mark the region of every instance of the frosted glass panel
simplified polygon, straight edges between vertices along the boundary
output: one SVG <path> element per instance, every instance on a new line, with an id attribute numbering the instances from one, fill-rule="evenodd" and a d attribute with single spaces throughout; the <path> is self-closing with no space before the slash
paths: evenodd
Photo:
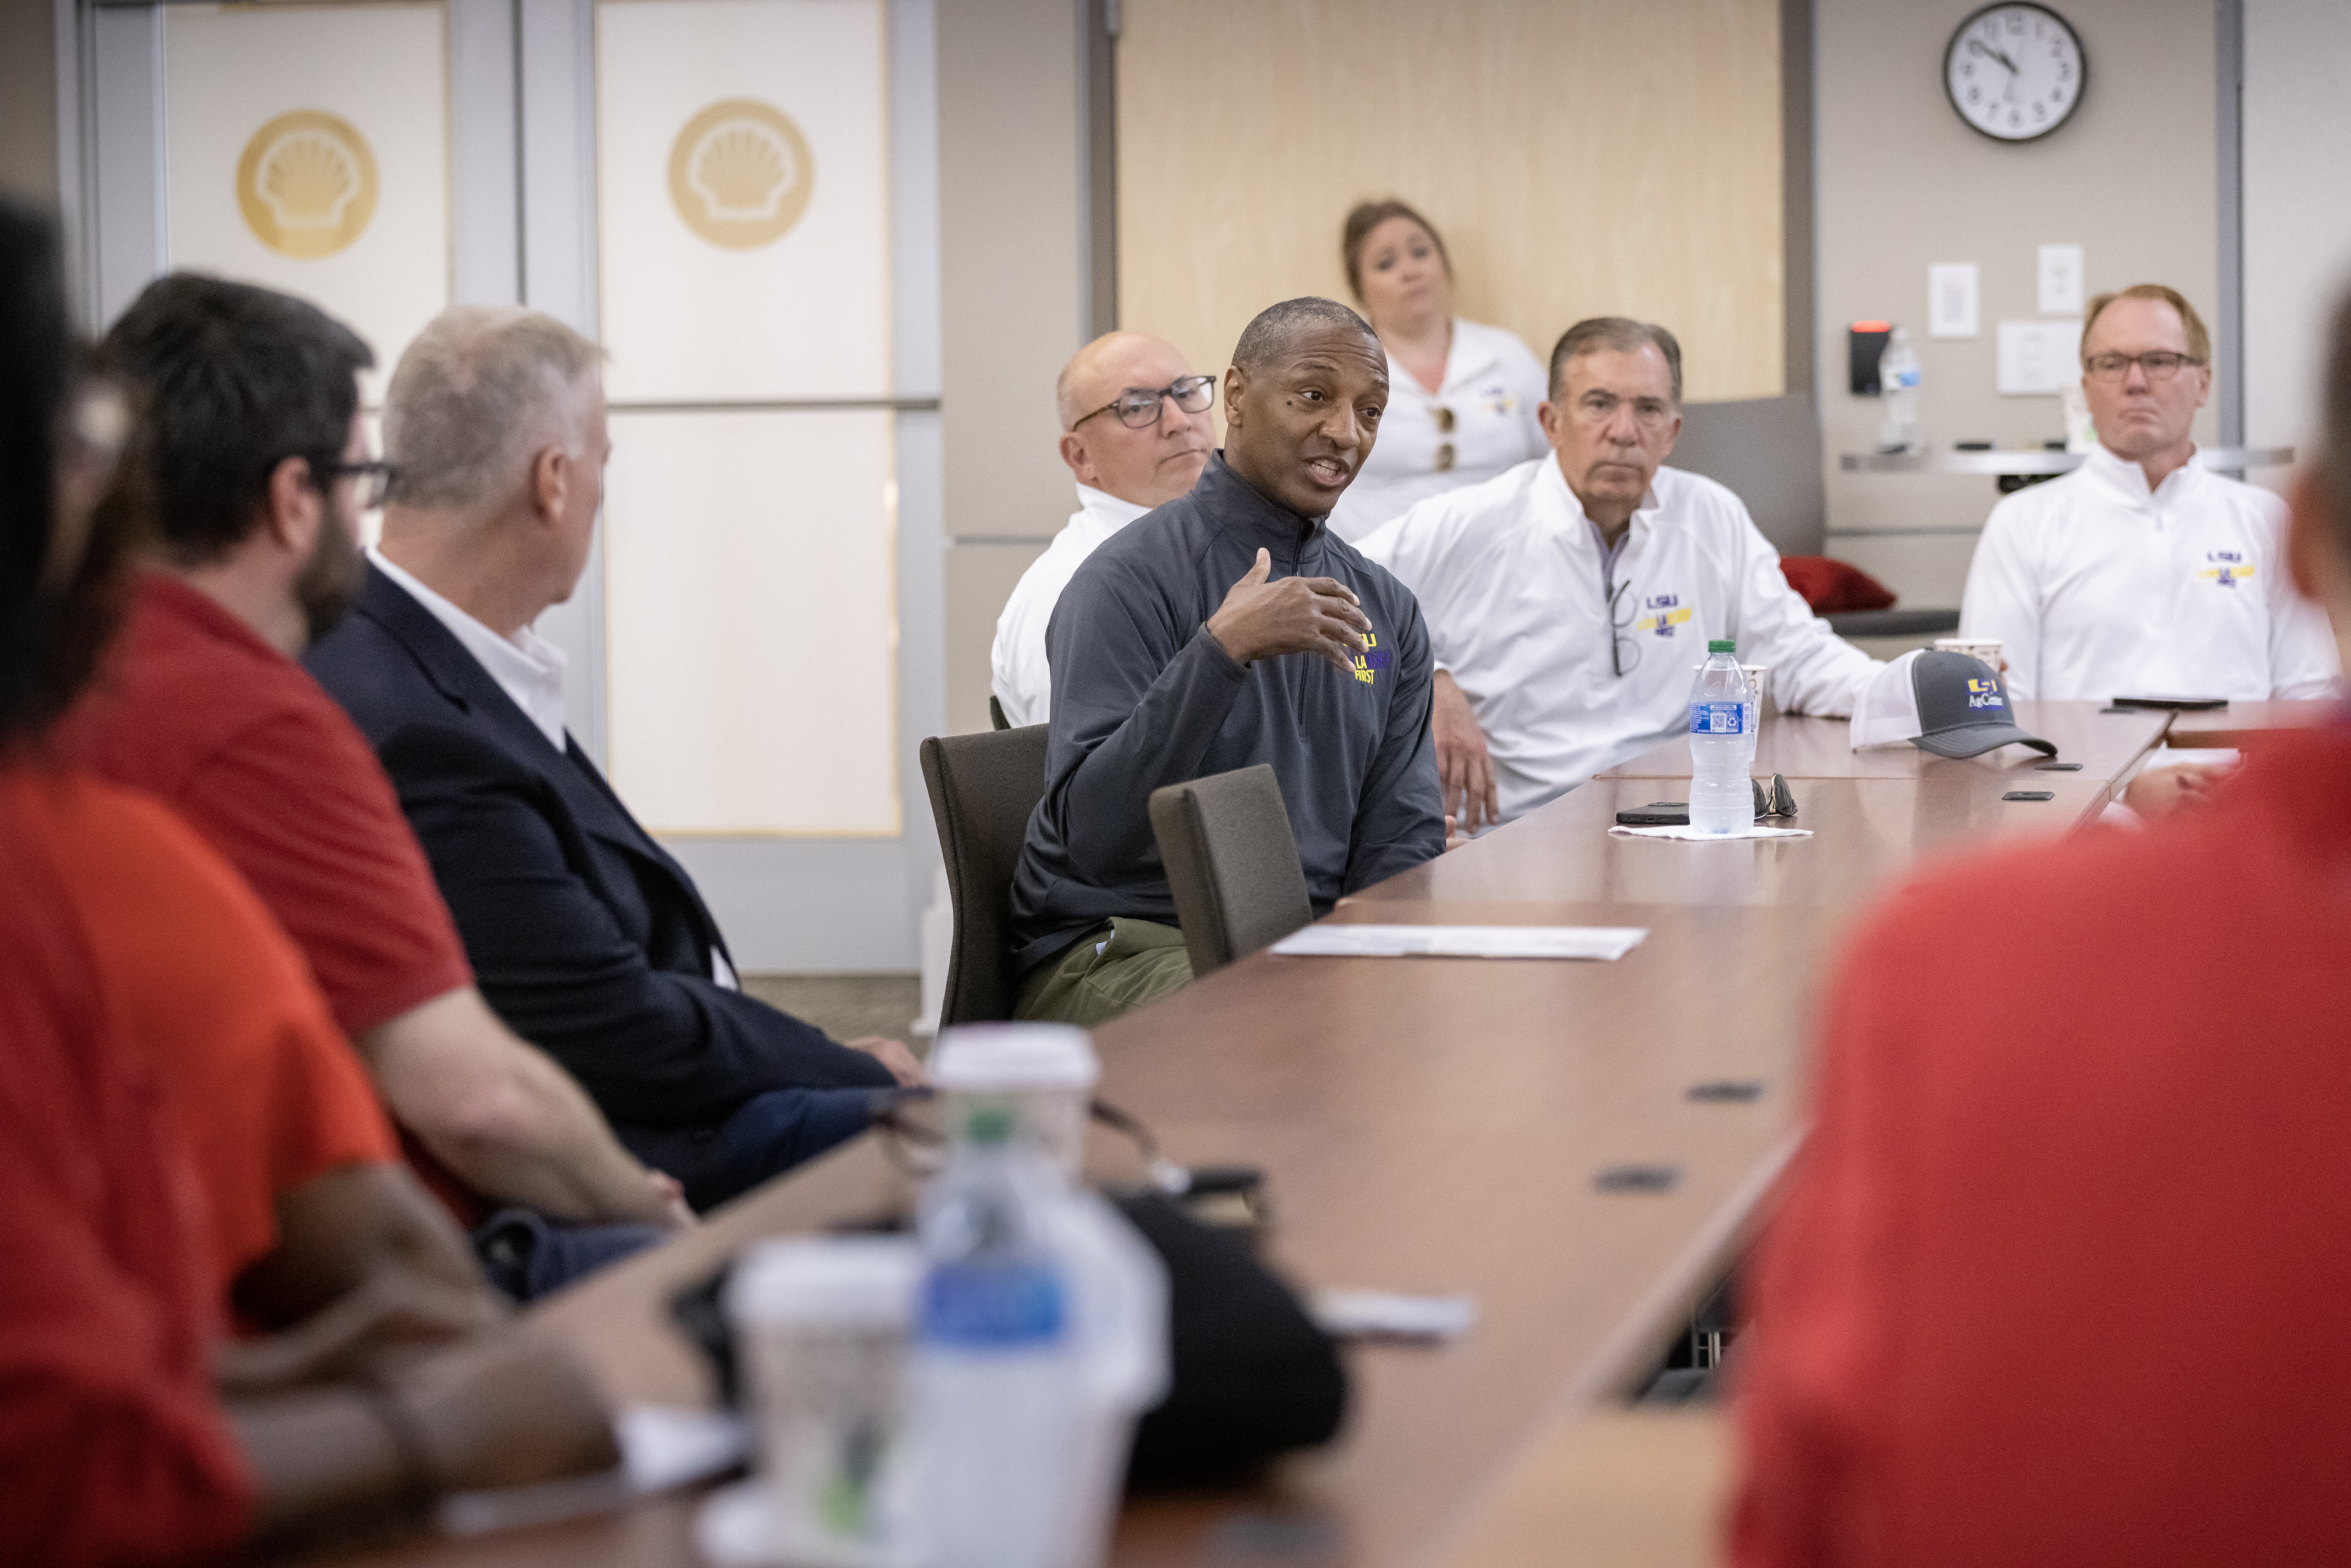
<path id="1" fill-rule="evenodd" d="M 604 517 L 611 776 L 631 808 L 655 832 L 895 836 L 901 830 L 895 758 L 896 623 L 893 559 L 894 523 L 890 413 L 877 411 L 615 413 Z"/>
<path id="2" fill-rule="evenodd" d="M 233 6 L 170 5 L 163 9 L 166 250 L 172 267 L 204 269 L 278 288 L 309 299 L 360 332 L 379 356 L 369 400 L 372 402 L 405 345 L 452 298 L 444 7 L 438 4 Z"/>
<path id="3" fill-rule="evenodd" d="M 607 385 L 614 400 L 867 398 L 889 395 L 883 16 L 880 0 L 603 0 L 597 11 L 601 333 L 611 355 Z"/>

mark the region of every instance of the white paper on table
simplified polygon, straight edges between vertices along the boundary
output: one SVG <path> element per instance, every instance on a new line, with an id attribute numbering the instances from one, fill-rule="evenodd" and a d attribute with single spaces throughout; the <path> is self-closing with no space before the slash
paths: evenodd
<path id="1" fill-rule="evenodd" d="M 1687 825 L 1672 825 L 1636 827 L 1619 825 L 1609 829 L 1612 835 L 1694 841 L 1806 837 L 1813 835 L 1810 830 L 1778 828 L 1761 824 L 1726 833 L 1704 831 Z"/>
<path id="2" fill-rule="evenodd" d="M 1310 1303 L 1311 1316 L 1325 1333 L 1336 1339 L 1374 1338 L 1442 1341 L 1458 1337 L 1475 1325 L 1478 1312 L 1474 1296 L 1419 1296 L 1369 1290 L 1329 1289 L 1314 1291 Z"/>
<path id="3" fill-rule="evenodd" d="M 2241 761 L 2241 751 L 2237 748 L 2220 748 L 2169 747 L 2157 747 L 2148 754 L 2142 771 L 2174 766 L 2213 766 L 2234 767 Z"/>
<path id="4" fill-rule="evenodd" d="M 470 1535 L 577 1517 L 621 1507 L 632 1500 L 720 1474 L 742 1463 L 748 1450 L 747 1433 L 741 1419 L 721 1411 L 645 1404 L 624 1405 L 612 1425 L 623 1464 L 613 1470 L 530 1486 L 452 1494 L 441 1501 L 435 1520 L 441 1530 L 454 1535 Z"/>
<path id="5" fill-rule="evenodd" d="M 1343 925 L 1324 924 L 1303 928 L 1272 946 L 1274 954 L 1289 956 L 1416 956 L 1614 960 L 1639 944 L 1647 935 L 1646 929 L 1627 927 Z"/>

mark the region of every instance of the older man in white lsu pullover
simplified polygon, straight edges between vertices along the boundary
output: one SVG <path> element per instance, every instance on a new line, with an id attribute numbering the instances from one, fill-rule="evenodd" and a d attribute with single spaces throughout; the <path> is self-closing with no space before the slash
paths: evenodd
<path id="1" fill-rule="evenodd" d="M 1711 638 L 1735 638 L 1742 663 L 1771 665 L 1775 700 L 1785 711 L 1844 716 L 1879 664 L 1834 635 L 1785 581 L 1775 552 L 1732 491 L 1702 476 L 1663 466 L 1680 429 L 1680 350 L 1665 329 L 1620 318 L 1599 318 L 1571 327 L 1551 356 L 1550 399 L 1538 412 L 1552 452 L 1479 486 L 1424 501 L 1358 545 L 1415 591 L 1430 628 L 1437 672 L 1434 722 L 1447 808 L 1461 829 L 1515 818 L 1688 727 L 1688 689 Z"/>
<path id="2" fill-rule="evenodd" d="M 991 655 L 993 693 L 1008 724 L 1015 727 L 1049 723 L 1050 717 L 1050 676 L 1045 652 L 1046 630 L 1061 592 L 1084 559 L 1125 525 L 1192 490 L 1215 444 L 1212 406 L 1217 378 L 1193 373 L 1172 345 L 1144 334 L 1121 331 L 1104 335 L 1081 349 L 1061 372 L 1055 390 L 1062 430 L 1059 453 L 1076 478 L 1080 509 L 1019 580 L 999 618 Z"/>
<path id="3" fill-rule="evenodd" d="M 2007 497 L 1993 508 L 1977 548 L 1963 598 L 1961 635 L 2001 640 L 2013 696 L 2083 700 L 2163 694 L 2250 699 L 2325 696 L 2340 668 L 2325 615 L 2293 591 L 2282 552 L 2285 504 L 2270 492 L 2224 477 L 2197 463 L 2191 421 L 2210 394 L 2209 333 L 2189 301 L 2164 285 L 2141 285 L 2092 299 L 2082 340 L 2083 384 L 2100 441 L 2075 472 Z"/>

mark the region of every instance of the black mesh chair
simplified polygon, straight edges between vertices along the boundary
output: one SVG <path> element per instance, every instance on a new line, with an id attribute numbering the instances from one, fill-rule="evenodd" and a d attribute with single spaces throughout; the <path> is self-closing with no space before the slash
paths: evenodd
<path id="1" fill-rule="evenodd" d="M 1196 978 L 1288 936 L 1313 919 L 1309 893 L 1273 768 L 1262 764 L 1154 790 L 1149 800 L 1150 816 Z"/>
<path id="2" fill-rule="evenodd" d="M 941 1026 L 1008 1019 L 1016 999 L 1018 978 L 1011 967 L 1009 892 L 1029 818 L 1043 793 L 1049 726 L 1037 726 L 923 740 L 920 760 L 947 871 L 954 919 L 954 938 L 940 1019 Z"/>

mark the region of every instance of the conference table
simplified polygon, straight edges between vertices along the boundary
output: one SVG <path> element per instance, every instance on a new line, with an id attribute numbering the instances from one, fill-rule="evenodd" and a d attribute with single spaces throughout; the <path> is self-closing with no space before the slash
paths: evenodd
<path id="1" fill-rule="evenodd" d="M 1352 1346 L 1350 1416 L 1339 1439 L 1240 1488 L 1130 1498 L 1113 1544 L 1117 1564 L 1431 1565 L 1567 1560 L 1664 1562 L 1702 1550 L 1727 1458 L 1711 1416 L 1628 1406 L 1697 1303 L 1738 1260 L 1800 1137 L 1809 1019 L 1840 938 L 1872 902 L 1931 857 L 1992 843 L 2053 838 L 2091 821 L 2167 729 L 2171 715 L 2021 701 L 2017 720 L 2082 768 L 2052 772 L 2022 747 L 1953 760 L 1899 747 L 1853 753 L 1842 720 L 1768 718 L 1756 769 L 1787 776 L 1810 837 L 1687 843 L 1611 835 L 1615 810 L 1681 795 L 1687 745 L 1672 739 L 1514 822 L 1345 901 L 1326 918 L 1348 924 L 1640 925 L 1647 937 L 1615 962 L 1252 955 L 1097 1031 L 1104 1097 L 1146 1121 L 1171 1159 L 1261 1166 L 1270 1207 L 1262 1253 L 1295 1284 L 1473 1297 L 1475 1326 L 1449 1343 Z M 704 1405 L 714 1396 L 708 1371 L 667 1322 L 667 1300 L 754 1239 L 904 1213 L 911 1183 L 870 1134 L 717 1212 L 697 1231 L 615 1268 L 530 1312 L 525 1328 L 575 1346 L 611 1400 Z M 690 1494 L 595 1517 L 464 1539 L 417 1537 L 316 1560 L 378 1564 L 693 1564 Z M 1133 1156 L 1110 1139 L 1089 1151 L 1099 1175 L 1134 1177 Z"/>

